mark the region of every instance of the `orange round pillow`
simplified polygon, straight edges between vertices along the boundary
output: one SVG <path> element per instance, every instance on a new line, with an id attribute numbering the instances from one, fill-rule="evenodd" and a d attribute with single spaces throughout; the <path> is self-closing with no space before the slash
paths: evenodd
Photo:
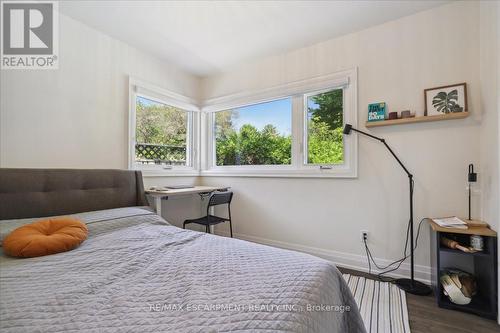
<path id="1" fill-rule="evenodd" d="M 68 251 L 75 248 L 87 238 L 88 231 L 86 225 L 80 221 L 76 219 L 68 217 L 63 217 L 59 218 L 51 218 L 38 221 L 18 228 L 12 231 L 4 240 L 2 245 L 5 253 L 11 256 L 18 257 L 35 257 L 53 254 Z"/>

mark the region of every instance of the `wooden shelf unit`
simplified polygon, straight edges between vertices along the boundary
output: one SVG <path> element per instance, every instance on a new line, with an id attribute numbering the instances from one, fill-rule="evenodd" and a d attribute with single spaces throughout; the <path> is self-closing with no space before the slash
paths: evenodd
<path id="1" fill-rule="evenodd" d="M 404 118 L 389 120 L 378 121 L 366 122 L 365 127 L 369 128 L 372 127 L 377 127 L 384 126 L 405 124 L 425 122 L 440 121 L 444 120 L 461 119 L 465 118 L 469 116 L 469 112 L 460 112 L 458 113 L 453 113 L 441 115 L 426 116 L 422 116 L 409 118 Z"/>
<path id="2" fill-rule="evenodd" d="M 445 233 L 465 234 L 470 235 L 477 235 L 493 237 L 497 237 L 497 233 L 493 230 L 486 226 L 482 227 L 478 227 L 470 226 L 466 229 L 454 228 L 448 228 L 442 227 L 435 223 L 432 219 L 428 219 L 427 221 L 432 229 L 433 231 Z M 468 222 L 468 220 L 464 218 L 461 218 L 463 221 Z"/>
<path id="3" fill-rule="evenodd" d="M 497 233 L 486 227 L 470 227 L 466 229 L 446 228 L 441 227 L 435 223 L 430 219 L 428 219 L 431 231 L 431 283 L 435 293 L 437 303 L 439 307 L 471 313 L 487 318 L 495 320 L 498 312 L 497 295 L 498 291 L 497 286 Z M 463 270 L 462 265 L 470 266 L 470 271 L 476 278 L 478 285 L 478 291 L 477 295 L 473 296 L 471 303 L 466 305 L 453 304 L 443 292 L 443 288 L 439 280 L 440 275 L 443 269 L 456 267 Z M 479 235 L 483 236 L 484 246 L 484 250 L 480 252 L 468 253 L 446 247 L 441 244 L 441 238 L 444 237 L 455 240 L 462 244 L 468 245 L 470 235 Z"/>

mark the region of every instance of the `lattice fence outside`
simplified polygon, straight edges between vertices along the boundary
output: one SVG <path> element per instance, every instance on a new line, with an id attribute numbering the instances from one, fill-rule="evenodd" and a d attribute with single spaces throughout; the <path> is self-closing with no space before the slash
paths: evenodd
<path id="1" fill-rule="evenodd" d="M 140 163 L 146 164 L 150 164 L 152 163 L 156 164 L 177 165 L 186 165 L 186 146 L 176 145 L 161 145 L 138 143 L 135 147 L 136 161 Z"/>

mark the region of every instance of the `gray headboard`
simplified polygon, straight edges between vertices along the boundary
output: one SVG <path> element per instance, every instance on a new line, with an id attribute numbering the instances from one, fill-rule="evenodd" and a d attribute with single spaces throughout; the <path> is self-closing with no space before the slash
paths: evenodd
<path id="1" fill-rule="evenodd" d="M 0 168 L 0 220 L 9 219 L 52 216 L 131 206 L 142 206 L 147 205 L 143 187 L 142 175 L 140 171 L 100 169 L 18 169 Z"/>

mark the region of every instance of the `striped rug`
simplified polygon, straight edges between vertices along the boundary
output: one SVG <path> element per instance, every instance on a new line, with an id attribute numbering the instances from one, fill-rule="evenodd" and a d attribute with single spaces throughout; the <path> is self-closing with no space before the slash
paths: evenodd
<path id="1" fill-rule="evenodd" d="M 405 292 L 400 289 L 394 284 L 386 282 L 381 282 L 348 274 L 343 274 L 344 279 L 346 280 L 358 306 L 366 328 L 367 332 L 378 333 L 409 333 L 410 330 Z"/>

